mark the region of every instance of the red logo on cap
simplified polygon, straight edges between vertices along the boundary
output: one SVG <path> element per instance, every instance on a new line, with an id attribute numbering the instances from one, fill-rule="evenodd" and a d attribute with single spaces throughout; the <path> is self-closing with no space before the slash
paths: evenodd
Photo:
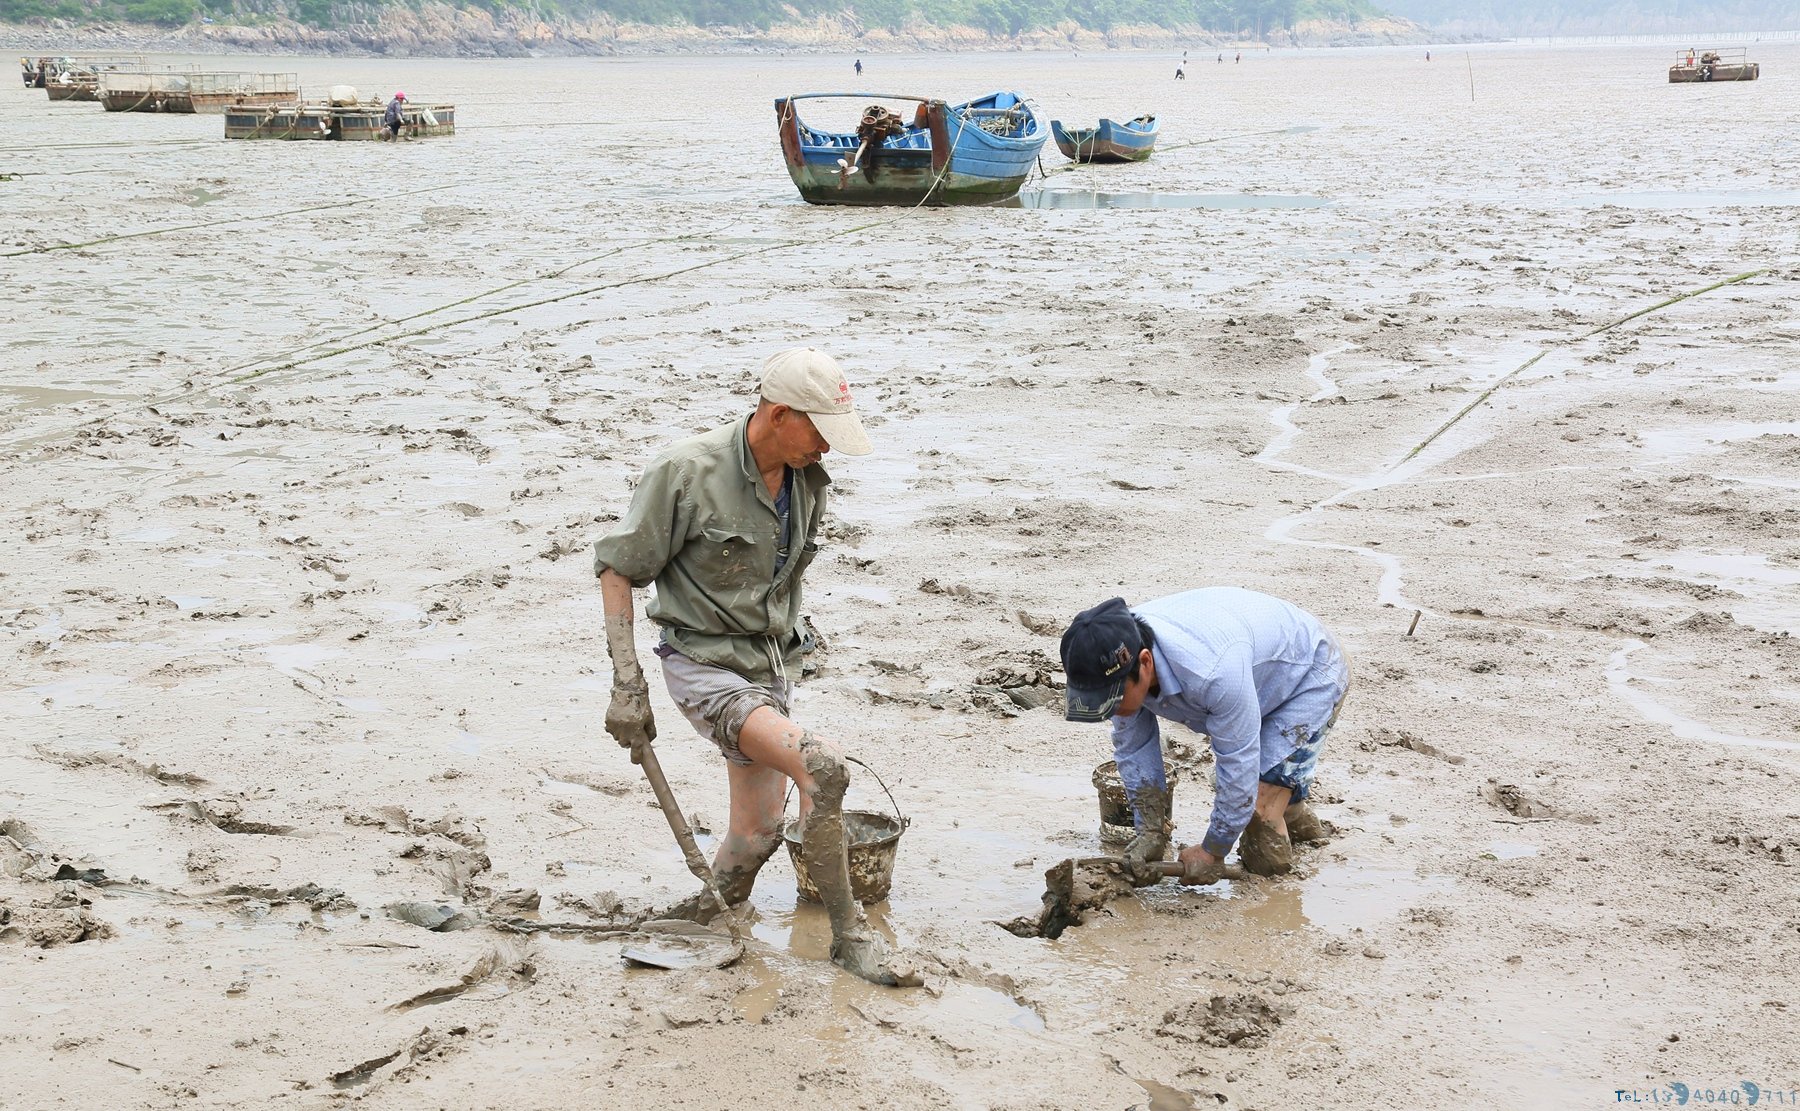
<path id="1" fill-rule="evenodd" d="M 839 400 L 843 403 L 851 403 L 851 394 L 847 382 L 841 380 L 839 386 Z"/>

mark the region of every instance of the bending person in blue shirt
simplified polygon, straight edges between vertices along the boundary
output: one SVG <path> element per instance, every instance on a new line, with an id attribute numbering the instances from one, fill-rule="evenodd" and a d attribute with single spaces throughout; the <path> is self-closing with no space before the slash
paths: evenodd
<path id="1" fill-rule="evenodd" d="M 1215 802 L 1203 841 L 1179 851 L 1185 884 L 1216 882 L 1223 859 L 1236 843 L 1245 869 L 1262 875 L 1282 874 L 1292 868 L 1292 841 L 1322 837 L 1323 826 L 1305 803 L 1326 733 L 1335 722 L 1350 683 L 1347 662 L 1332 635 L 1314 617 L 1283 600 L 1240 588 L 1206 588 L 1173 595 L 1130 608 L 1118 597 L 1077 614 L 1061 640 L 1069 721 L 1098 722 L 1111 716 L 1113 748 L 1138 829 L 1126 856 L 1139 865 L 1163 860 L 1171 828 L 1159 722 L 1165 718 L 1207 735 L 1215 756 Z M 1145 869 L 1138 879 L 1152 883 L 1159 877 Z"/>

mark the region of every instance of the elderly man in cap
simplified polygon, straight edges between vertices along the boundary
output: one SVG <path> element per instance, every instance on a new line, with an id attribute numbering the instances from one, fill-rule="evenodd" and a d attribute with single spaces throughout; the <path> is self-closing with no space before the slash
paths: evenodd
<path id="1" fill-rule="evenodd" d="M 868 925 L 850 890 L 842 802 L 849 779 L 842 750 L 790 718 L 795 674 L 812 645 L 801 618 L 801 577 L 816 556 L 829 479 L 820 462 L 829 450 L 860 456 L 873 450 L 854 410 L 849 386 L 835 361 L 815 349 L 794 349 L 766 361 L 757 409 L 725 426 L 676 442 L 648 465 L 623 521 L 594 547 L 615 684 L 605 726 L 622 746 L 634 748 L 656 735 L 633 637 L 633 588 L 656 584 L 647 614 L 662 632 L 656 650 L 670 697 L 694 728 L 717 745 L 729 771 L 730 823 L 713 865 L 722 894 L 731 905 L 747 900 L 759 870 L 779 845 L 787 782 L 798 787 L 804 861 L 831 915 L 834 963 L 868 980 L 889 985 L 916 986 L 921 979 Z M 682 904 L 672 914 L 704 920 L 713 910 L 704 894 Z"/>
<path id="2" fill-rule="evenodd" d="M 1216 882 L 1223 859 L 1236 843 L 1247 871 L 1270 876 L 1292 869 L 1292 840 L 1316 840 L 1324 827 L 1305 802 L 1327 732 L 1335 722 L 1349 685 L 1348 664 L 1334 637 L 1312 615 L 1281 599 L 1243 589 L 1209 587 L 1130 606 L 1116 597 L 1076 615 L 1063 637 L 1061 651 L 1067 682 L 1067 719 L 1091 723 L 1112 718 L 1112 742 L 1124 786 L 1133 806 L 1137 832 L 1126 854 L 1137 865 L 1162 861 L 1169 841 L 1169 798 L 1160 739 L 1160 720 L 1165 718 L 1207 735 L 1215 756 L 1215 800 L 1203 841 L 1179 851 L 1185 884 Z M 1143 868 L 1139 881 L 1156 882 L 1157 874 Z"/>

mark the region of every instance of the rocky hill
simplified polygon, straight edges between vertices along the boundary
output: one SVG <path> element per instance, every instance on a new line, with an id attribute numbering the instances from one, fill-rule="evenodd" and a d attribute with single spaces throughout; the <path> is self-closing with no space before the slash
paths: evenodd
<path id="1" fill-rule="evenodd" d="M 1197 48 L 1253 42 L 1282 46 L 1364 45 L 1425 41 L 1424 31 L 1408 21 L 1379 14 L 1364 17 L 1299 19 L 1258 32 L 1120 22 L 1100 31 L 1067 19 L 1012 31 L 963 23 L 930 23 L 914 18 L 897 27 L 864 24 L 851 12 L 791 18 L 765 27 L 623 20 L 604 12 L 578 16 L 499 5 L 493 10 L 426 0 L 414 7 L 396 5 L 360 10 L 361 18 L 316 25 L 284 15 L 187 21 L 175 27 L 128 21 L 85 22 L 63 19 L 0 25 L 0 42 L 20 52 L 126 49 L 200 53 L 285 53 L 464 57 L 711 52 L 860 52 Z"/>

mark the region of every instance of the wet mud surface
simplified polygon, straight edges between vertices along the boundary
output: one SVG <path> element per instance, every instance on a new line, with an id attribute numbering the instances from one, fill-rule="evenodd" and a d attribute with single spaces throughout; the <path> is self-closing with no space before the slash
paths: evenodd
<path id="1" fill-rule="evenodd" d="M 216 117 L 132 117 L 0 91 L 0 255 L 8 295 L 0 304 L 0 794 L 0 1106 L 109 1107 L 729 1105 L 750 1089 L 792 1107 L 1377 1107 L 1408 1091 L 1449 1106 L 1605 1104 L 1617 1089 L 1704 1074 L 1796 1090 L 1800 791 L 1800 389 L 1796 262 L 1800 49 L 1764 43 L 1765 80 L 1732 88 L 1669 88 L 1663 46 L 1471 49 L 1474 74 L 1396 50 L 1280 53 L 1172 87 L 1157 57 L 884 58 L 880 84 L 954 97 L 1019 86 L 1062 119 L 1156 109 L 1165 147 L 1147 164 L 1053 174 L 1058 191 L 1325 199 L 1325 205 L 851 212 L 799 205 L 762 122 L 775 95 L 842 85 L 848 62 L 827 58 L 288 62 L 303 78 L 456 100 L 460 134 L 415 145 L 224 143 Z M 638 771 L 601 727 L 612 685 L 589 551 L 661 444 L 741 413 L 767 353 L 818 342 L 845 363 L 877 453 L 833 463 L 833 507 L 805 599 L 826 650 L 801 688 L 800 720 L 880 770 L 912 823 L 871 927 L 897 949 L 932 954 L 920 990 L 881 989 L 830 965 L 831 928 L 777 855 L 750 896 L 742 957 L 673 971 L 628 966 L 630 929 L 695 886 Z M 1016 937 L 990 923 L 1038 912 L 1046 867 L 1102 851 L 1091 770 L 1108 755 L 1104 730 L 1061 721 L 1055 640 L 1068 615 L 1115 592 L 1135 600 L 1207 581 L 1285 595 L 1325 619 L 1354 661 L 1356 691 L 1325 750 L 1312 803 L 1336 832 L 1285 876 L 1142 888 L 1055 939 Z M 727 811 L 723 765 L 651 682 L 660 757 L 709 854 Z M 1171 816 L 1177 844 L 1205 829 L 1211 768 L 1188 761 Z M 1766 273 L 1578 341 L 1577 337 L 1685 291 L 1758 269 Z M 721 104 L 750 140 L 670 150 L 669 135 L 716 133 Z M 1542 356 L 1410 460 L 1412 448 L 1539 352 Z M 885 796 L 853 765 L 846 808 L 884 810 Z"/>

